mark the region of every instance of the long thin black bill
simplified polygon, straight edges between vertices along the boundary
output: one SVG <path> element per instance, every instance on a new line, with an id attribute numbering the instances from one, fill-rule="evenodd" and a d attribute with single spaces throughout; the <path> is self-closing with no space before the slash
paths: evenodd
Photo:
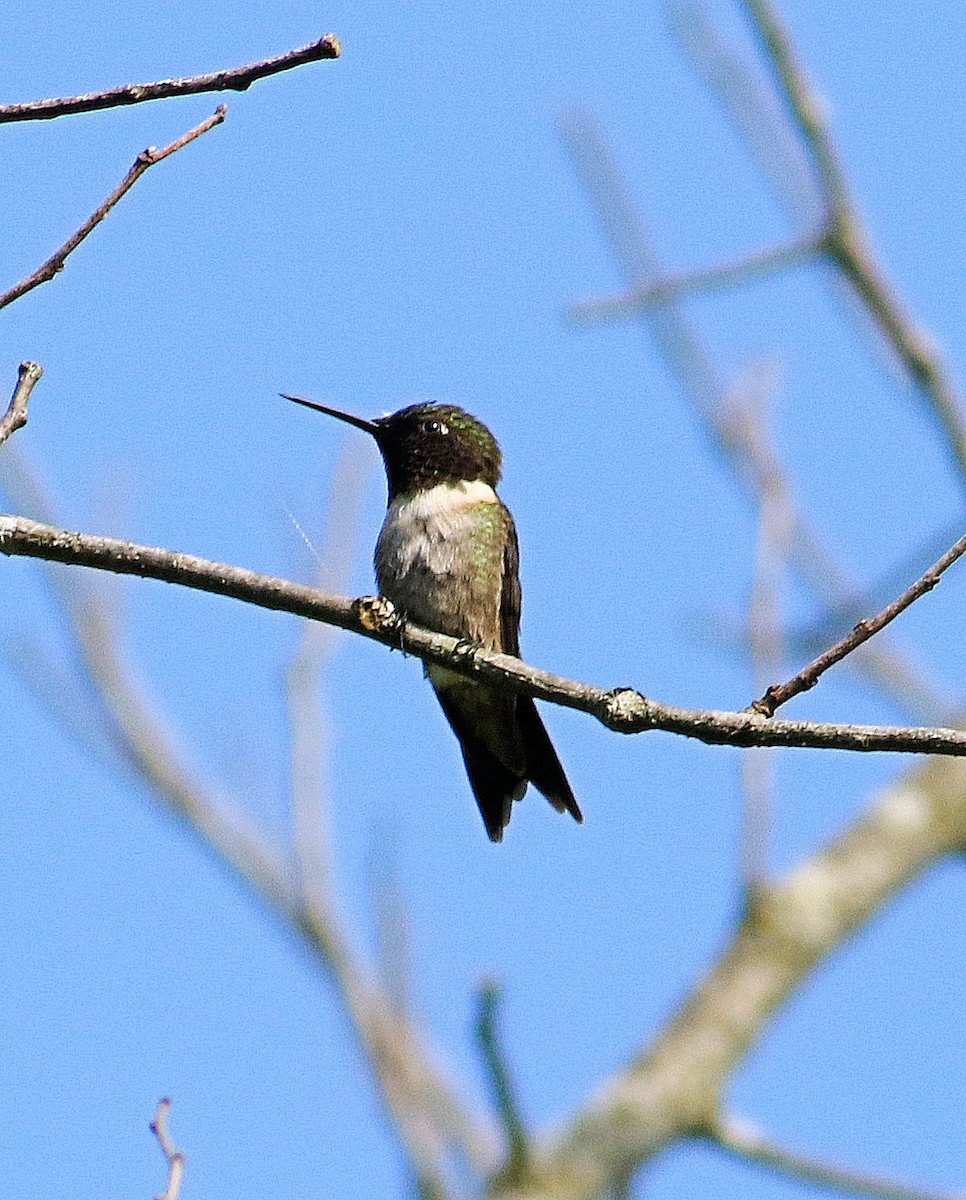
<path id="1" fill-rule="evenodd" d="M 320 404 L 294 395 L 279 393 L 282 397 L 296 403 L 340 420 L 364 431 L 375 437 L 379 436 L 379 427 L 377 423 L 338 409 Z"/>

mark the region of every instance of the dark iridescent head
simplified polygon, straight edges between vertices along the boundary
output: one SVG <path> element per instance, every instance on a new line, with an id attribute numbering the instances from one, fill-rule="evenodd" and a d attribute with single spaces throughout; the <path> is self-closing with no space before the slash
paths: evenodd
<path id="1" fill-rule="evenodd" d="M 495 488 L 501 473 L 501 453 L 495 438 L 481 422 L 457 406 L 426 403 L 416 404 L 372 421 L 294 396 L 284 397 L 346 422 L 369 433 L 377 442 L 386 468 L 390 499 L 432 487 L 437 484 L 480 480 Z"/>

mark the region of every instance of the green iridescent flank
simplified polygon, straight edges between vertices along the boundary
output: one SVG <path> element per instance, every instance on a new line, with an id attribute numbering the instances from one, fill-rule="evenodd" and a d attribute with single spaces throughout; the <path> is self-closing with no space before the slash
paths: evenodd
<path id="1" fill-rule="evenodd" d="M 480 522 L 478 534 L 474 538 L 473 565 L 475 569 L 474 581 L 483 584 L 494 582 L 502 575 L 503 565 L 502 547 L 504 534 L 504 523 L 503 510 L 498 503 L 486 502 L 476 506 Z"/>

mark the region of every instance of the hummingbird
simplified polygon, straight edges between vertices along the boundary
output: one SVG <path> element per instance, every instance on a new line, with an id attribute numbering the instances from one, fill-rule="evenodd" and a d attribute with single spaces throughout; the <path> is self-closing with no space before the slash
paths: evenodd
<path id="1" fill-rule="evenodd" d="M 502 457 L 498 442 L 484 424 L 458 406 L 422 402 L 372 420 L 285 393 L 284 398 L 336 418 L 373 436 L 384 462 L 388 488 L 387 511 L 375 548 L 375 573 L 379 590 L 405 618 L 432 630 L 518 657 L 521 604 L 518 539 L 512 516 L 495 491 L 501 476 Z M 582 822 L 582 814 L 532 697 L 501 690 L 434 664 L 424 664 L 424 670 L 459 743 L 468 778 L 491 842 L 501 842 L 513 807 L 532 782 L 556 810 Z"/>

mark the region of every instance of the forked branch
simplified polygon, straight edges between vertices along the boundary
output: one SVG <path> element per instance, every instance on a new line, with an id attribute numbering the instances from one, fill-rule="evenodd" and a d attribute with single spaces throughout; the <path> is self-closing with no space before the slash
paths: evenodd
<path id="1" fill-rule="evenodd" d="M 494 1189 L 490 1200 L 580 1200 L 603 1194 L 610 1184 L 687 1135 L 712 1137 L 718 1125 L 721 1091 L 766 1029 L 769 1022 L 821 962 L 882 909 L 890 897 L 942 857 L 966 847 L 966 763 L 936 758 L 900 780 L 844 835 L 761 892 L 744 917 L 728 947 L 658 1035 L 644 1046 L 629 1065 L 595 1088 L 594 1096 L 550 1139 L 535 1146 L 526 1183 Z"/>
<path id="2" fill-rule="evenodd" d="M 786 104 L 815 169 L 826 210 L 825 252 L 855 289 L 864 306 L 929 403 L 942 426 L 961 475 L 966 479 L 966 426 L 961 399 L 936 344 L 913 323 L 883 269 L 870 250 L 862 216 L 852 197 L 826 117 L 826 106 L 814 88 L 796 52 L 789 33 L 770 0 L 742 0 L 759 37 Z"/>
<path id="3" fill-rule="evenodd" d="M 152 1132 L 155 1136 L 168 1166 L 168 1177 L 165 1191 L 158 1196 L 156 1200 L 179 1200 L 185 1162 L 185 1155 L 176 1148 L 170 1136 L 167 1126 L 167 1120 L 171 1106 L 170 1099 L 161 1099 L 158 1104 L 155 1117 L 150 1126 Z"/>

